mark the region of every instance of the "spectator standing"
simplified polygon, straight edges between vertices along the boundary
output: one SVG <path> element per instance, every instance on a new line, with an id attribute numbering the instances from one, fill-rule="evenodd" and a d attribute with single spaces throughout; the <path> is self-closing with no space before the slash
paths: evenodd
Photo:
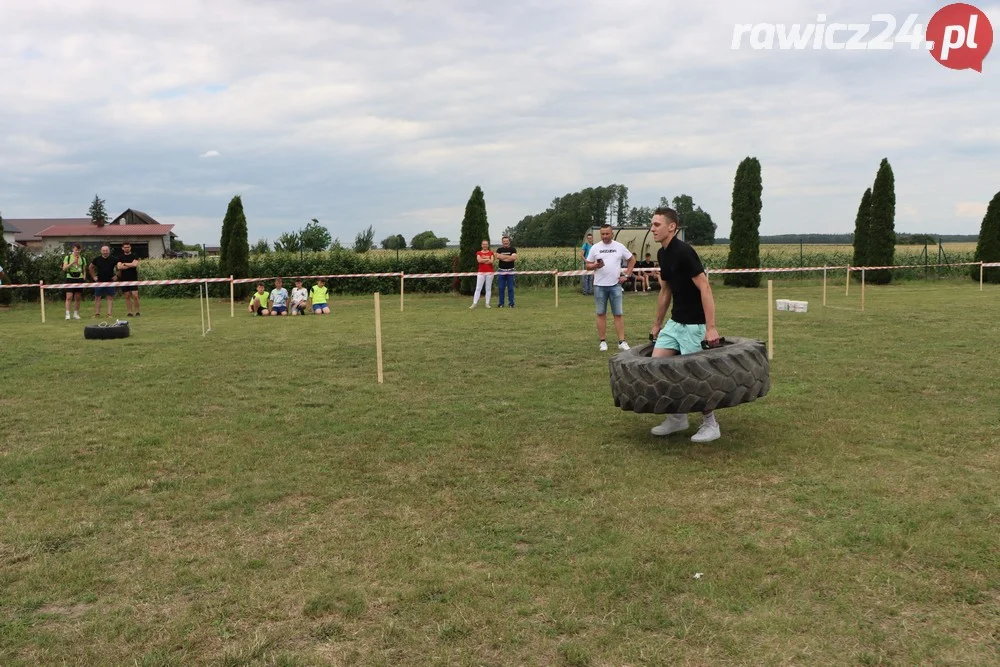
<path id="1" fill-rule="evenodd" d="M 108 245 L 103 245 L 101 249 L 101 254 L 93 259 L 88 267 L 93 281 L 103 283 L 115 281 L 117 271 L 118 259 L 112 256 Z M 94 288 L 95 304 L 95 312 L 94 317 L 100 317 L 101 303 L 102 298 L 107 298 L 107 318 L 112 317 L 113 304 L 116 288 L 112 286 L 98 286 Z"/>
<path id="2" fill-rule="evenodd" d="M 632 275 L 636 259 L 626 246 L 613 239 L 613 230 L 611 224 L 605 224 L 600 229 L 601 241 L 592 247 L 587 256 L 587 269 L 595 271 L 594 281 L 595 285 L 594 290 L 597 331 L 600 339 L 599 351 L 607 351 L 606 334 L 606 316 L 607 306 L 610 302 L 619 343 L 618 348 L 624 351 L 631 349 L 625 340 L 622 301 L 623 291 L 622 284 Z M 622 272 L 622 261 L 628 261 L 625 275 Z"/>
<path id="3" fill-rule="evenodd" d="M 514 289 L 515 285 L 515 266 L 518 259 L 516 248 L 511 246 L 509 237 L 505 235 L 502 239 L 502 245 L 497 249 L 498 263 L 497 277 L 499 292 L 499 307 L 503 308 L 505 304 L 505 294 L 507 305 L 511 308 L 515 307 Z"/>
<path id="4" fill-rule="evenodd" d="M 130 243 L 123 243 L 122 248 L 122 253 L 119 257 L 117 266 L 119 273 L 119 280 L 125 282 L 138 281 L 138 271 L 139 259 L 133 255 Z M 137 286 L 123 286 L 120 288 L 125 299 L 128 316 L 140 316 L 140 306 Z"/>
<path id="5" fill-rule="evenodd" d="M 593 234 L 589 232 L 586 236 L 586 240 L 581 249 L 581 254 L 584 264 L 584 268 L 586 271 L 586 264 L 588 255 L 590 250 L 593 246 Z M 593 295 L 593 284 L 594 278 L 593 274 L 588 274 L 583 276 L 582 285 L 583 294 L 588 295 Z"/>
<path id="6" fill-rule="evenodd" d="M 86 270 L 87 264 L 85 259 L 82 255 L 82 249 L 80 244 L 73 244 L 71 254 L 65 256 L 62 266 L 65 283 L 80 283 L 80 287 L 65 288 L 65 305 L 66 311 L 65 320 L 71 320 L 71 306 L 72 308 L 72 319 L 81 319 L 79 313 L 83 289 L 82 285 L 86 279 Z"/>
<path id="7" fill-rule="evenodd" d="M 494 263 L 496 260 L 496 254 L 490 249 L 488 240 L 481 241 L 481 249 L 476 252 L 477 264 L 477 280 L 472 304 L 469 309 L 476 309 L 480 296 L 485 284 L 485 298 L 486 308 L 490 308 L 491 294 L 491 290 L 494 273 Z"/>

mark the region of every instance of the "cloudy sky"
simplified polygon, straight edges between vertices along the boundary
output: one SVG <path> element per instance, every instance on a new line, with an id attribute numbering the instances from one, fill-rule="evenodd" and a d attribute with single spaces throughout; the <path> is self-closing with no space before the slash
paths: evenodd
<path id="1" fill-rule="evenodd" d="M 881 158 L 888 157 L 896 175 L 897 231 L 975 234 L 1000 178 L 1000 46 L 985 59 L 982 73 L 944 68 L 927 53 L 896 42 L 891 50 L 761 50 L 732 48 L 735 24 L 807 24 L 824 12 L 827 23 L 872 23 L 872 13 L 892 14 L 900 25 L 914 12 L 925 25 L 944 2 L 860 2 L 785 0 L 766 2 L 643 0 L 403 0 L 266 2 L 251 0 L 4 0 L 0 7 L 0 212 L 7 218 L 84 216 L 95 193 L 103 197 L 112 216 L 131 206 L 175 227 L 184 242 L 217 243 L 226 206 L 234 194 L 243 195 L 251 242 L 296 229 L 315 217 L 346 245 L 371 224 L 378 240 L 399 232 L 408 238 L 428 228 L 457 242 L 464 205 L 476 184 L 484 188 L 492 235 L 547 207 L 554 197 L 591 186 L 621 183 L 630 187 L 630 205 L 655 205 L 661 197 L 689 193 L 728 236 L 733 175 L 748 154 L 761 159 L 764 185 L 761 234 L 850 232 L 862 192 L 872 184 Z M 1000 30 L 1000 3 L 978 4 Z"/>

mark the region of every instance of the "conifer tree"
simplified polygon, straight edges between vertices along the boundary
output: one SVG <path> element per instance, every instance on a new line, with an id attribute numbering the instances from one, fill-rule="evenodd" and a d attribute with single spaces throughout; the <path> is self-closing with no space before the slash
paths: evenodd
<path id="1" fill-rule="evenodd" d="M 727 268 L 760 268 L 760 245 L 759 228 L 761 219 L 762 191 L 761 164 L 756 157 L 747 157 L 740 164 L 735 175 L 732 199 L 732 223 Z M 724 284 L 734 286 L 756 287 L 760 285 L 761 277 L 760 273 L 724 274 Z"/>

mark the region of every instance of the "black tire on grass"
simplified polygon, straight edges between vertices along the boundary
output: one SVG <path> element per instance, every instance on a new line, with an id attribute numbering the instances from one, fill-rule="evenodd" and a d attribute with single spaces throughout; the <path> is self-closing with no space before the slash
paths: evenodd
<path id="1" fill-rule="evenodd" d="M 87 339 L 117 339 L 130 337 L 129 325 L 124 325 L 102 326 L 98 325 L 88 325 L 84 327 L 84 337 Z"/>
<path id="2" fill-rule="evenodd" d="M 683 414 L 731 407 L 756 400 L 769 392 L 770 384 L 766 344 L 761 341 L 743 338 L 726 338 L 727 344 L 721 347 L 688 354 L 655 359 L 651 357 L 654 343 L 650 342 L 641 346 L 615 355 L 609 360 L 611 388 L 616 407 L 638 413 Z"/>

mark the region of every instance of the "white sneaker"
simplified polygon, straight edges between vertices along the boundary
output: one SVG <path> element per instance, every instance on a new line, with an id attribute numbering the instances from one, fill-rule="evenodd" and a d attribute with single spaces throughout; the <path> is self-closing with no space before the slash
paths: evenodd
<path id="1" fill-rule="evenodd" d="M 471 309 L 475 309 L 477 306 L 478 305 L 474 303 L 468 308 Z"/>
<path id="2" fill-rule="evenodd" d="M 621 341 L 623 342 L 619 343 L 618 348 L 623 351 L 627 351 L 631 348 L 630 347 L 625 341 Z"/>
<path id="3" fill-rule="evenodd" d="M 664 436 L 685 430 L 689 427 L 687 414 L 672 414 L 659 425 L 652 428 L 650 433 L 655 436 Z"/>
<path id="4" fill-rule="evenodd" d="M 72 319 L 71 318 L 71 315 L 68 313 L 66 313 L 65 319 L 68 320 Z"/>
<path id="5" fill-rule="evenodd" d="M 599 351 L 604 352 L 608 351 L 608 347 L 606 341 L 601 341 L 599 347 Z"/>
<path id="6" fill-rule="evenodd" d="M 78 312 L 74 312 L 73 315 L 73 319 L 78 320 L 82 319 L 81 318 Z"/>
<path id="7" fill-rule="evenodd" d="M 691 438 L 692 442 L 700 443 L 713 441 L 721 437 L 720 428 L 717 421 L 710 424 L 703 422 L 696 434 Z"/>
<path id="8" fill-rule="evenodd" d="M 492 306 L 488 303 L 487 302 L 485 308 L 490 309 L 491 307 Z"/>

